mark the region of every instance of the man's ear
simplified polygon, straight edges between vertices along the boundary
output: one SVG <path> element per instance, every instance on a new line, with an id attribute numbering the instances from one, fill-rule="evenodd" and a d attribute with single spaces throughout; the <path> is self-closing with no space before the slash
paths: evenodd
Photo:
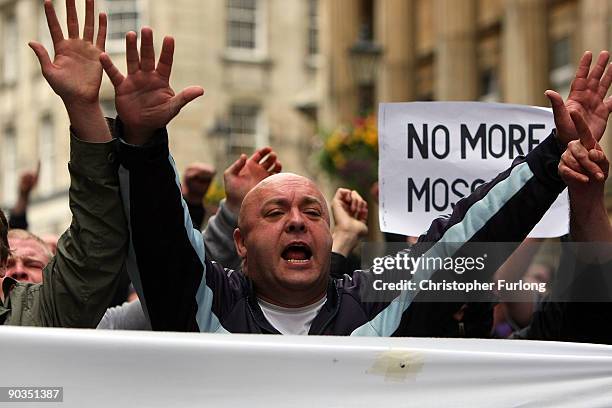
<path id="1" fill-rule="evenodd" d="M 247 255 L 247 250 L 244 242 L 244 238 L 239 228 L 236 228 L 234 231 L 233 236 L 236 249 L 237 252 L 240 257 L 240 258 L 245 259 Z"/>

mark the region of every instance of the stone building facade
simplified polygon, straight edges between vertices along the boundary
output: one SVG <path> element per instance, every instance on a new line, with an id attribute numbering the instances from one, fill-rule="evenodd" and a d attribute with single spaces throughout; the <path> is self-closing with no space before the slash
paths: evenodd
<path id="1" fill-rule="evenodd" d="M 142 0 L 97 0 L 98 7 L 109 13 L 109 36 L 107 49 L 121 70 L 124 66 L 124 32 L 146 25 L 153 27 L 158 48 L 164 34 L 177 38 L 172 84 L 177 90 L 190 85 L 202 85 L 206 94 L 185 108 L 170 126 L 171 147 L 180 170 L 193 161 L 215 163 L 219 173 L 240 154 L 270 143 L 279 153 L 285 169 L 321 178 L 311 154 L 318 149 L 316 132 L 350 120 L 365 107 L 374 110 L 378 102 L 429 100 L 484 100 L 547 106 L 543 91 L 549 87 L 567 93 L 576 62 L 585 48 L 595 52 L 611 46 L 612 0 L 184 0 L 164 1 Z M 70 220 L 67 201 L 68 120 L 61 102 L 48 87 L 26 42 L 37 38 L 49 45 L 41 0 L 0 0 L 0 205 L 6 209 L 14 201 L 18 172 L 42 163 L 41 181 L 34 196 L 29 218 L 36 233 L 61 232 Z M 355 60 L 351 52 L 359 39 L 377 46 L 381 52 L 371 82 L 358 84 Z M 101 99 L 107 115 L 113 115 L 113 90 L 105 78 Z M 64 20 L 64 0 L 56 0 L 60 20 Z"/>

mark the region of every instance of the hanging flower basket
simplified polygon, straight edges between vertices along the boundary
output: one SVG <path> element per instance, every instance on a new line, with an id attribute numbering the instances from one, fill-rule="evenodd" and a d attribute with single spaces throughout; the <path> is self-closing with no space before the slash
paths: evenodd
<path id="1" fill-rule="evenodd" d="M 319 156 L 319 163 L 324 171 L 339 182 L 344 187 L 356 190 L 365 198 L 371 186 L 378 179 L 378 146 L 377 123 L 375 115 L 369 116 L 356 118 L 351 125 L 342 125 L 336 128 L 333 132 L 323 135 L 324 144 Z"/>

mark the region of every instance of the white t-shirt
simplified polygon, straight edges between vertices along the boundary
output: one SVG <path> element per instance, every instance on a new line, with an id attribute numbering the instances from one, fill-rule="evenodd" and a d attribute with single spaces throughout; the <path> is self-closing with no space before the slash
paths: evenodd
<path id="1" fill-rule="evenodd" d="M 271 324 L 275 328 L 281 333 L 285 335 L 307 335 L 314 319 L 327 300 L 325 297 L 315 303 L 301 308 L 288 308 L 275 305 L 264 301 L 258 298 L 258 303 L 262 310 L 265 317 Z"/>

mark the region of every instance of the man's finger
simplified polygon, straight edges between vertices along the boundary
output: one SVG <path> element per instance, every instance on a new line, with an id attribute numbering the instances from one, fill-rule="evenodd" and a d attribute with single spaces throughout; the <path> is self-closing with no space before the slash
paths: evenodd
<path id="1" fill-rule="evenodd" d="M 251 157 L 249 159 L 259 164 L 265 159 L 266 159 L 268 155 L 272 152 L 272 148 L 268 146 L 266 146 L 255 151 Z"/>
<path id="2" fill-rule="evenodd" d="M 599 83 L 598 92 L 598 96 L 603 99 L 606 95 L 609 89 L 612 82 L 612 63 L 607 65 L 607 68 L 600 82 Z"/>
<path id="3" fill-rule="evenodd" d="M 126 57 L 127 69 L 128 75 L 133 74 L 140 69 L 140 64 L 137 46 L 137 33 L 131 31 L 126 34 Z"/>
<path id="4" fill-rule="evenodd" d="M 603 151 L 595 149 L 593 149 L 589 151 L 589 159 L 596 163 L 600 168 L 605 175 L 607 175 L 609 170 L 609 162 L 606 156 Z"/>
<path id="5" fill-rule="evenodd" d="M 592 59 L 592 54 L 590 51 L 586 51 L 582 56 L 580 60 L 576 71 L 575 78 L 578 79 L 586 79 L 589 72 Z"/>
<path id="6" fill-rule="evenodd" d="M 174 41 L 173 37 L 165 37 L 163 41 L 162 48 L 158 64 L 156 69 L 159 75 L 163 78 L 169 81 L 171 73 L 173 63 L 174 45 Z"/>
<path id="7" fill-rule="evenodd" d="M 93 43 L 94 31 L 95 18 L 94 7 L 94 0 L 86 0 L 86 8 L 85 21 L 83 33 L 83 39 L 88 42 Z"/>
<path id="8" fill-rule="evenodd" d="M 176 116 L 185 105 L 204 94 L 203 88 L 198 86 L 192 86 L 185 89 L 177 95 L 171 99 L 171 103 L 173 107 L 173 112 Z"/>
<path id="9" fill-rule="evenodd" d="M 60 25 L 56 14 L 51 0 L 45 0 L 44 4 L 44 8 L 47 22 L 52 40 L 55 46 L 64 39 L 62 30 Z"/>
<path id="10" fill-rule="evenodd" d="M 566 184 L 568 184 L 572 181 L 585 184 L 589 182 L 589 178 L 582 174 L 576 172 L 571 169 L 565 165 L 561 163 L 558 170 L 559 174 Z"/>
<path id="11" fill-rule="evenodd" d="M 352 190 L 351 193 L 351 214 L 355 214 L 356 213 L 358 209 L 360 196 L 359 195 L 355 190 Z"/>
<path id="12" fill-rule="evenodd" d="M 596 149 L 592 149 L 588 151 L 589 158 L 590 160 L 597 163 L 600 162 L 602 162 L 605 157 L 604 153 L 601 151 Z"/>
<path id="13" fill-rule="evenodd" d="M 276 174 L 282 172 L 282 164 L 281 162 L 277 160 L 275 164 L 275 167 L 269 172 Z"/>
<path id="14" fill-rule="evenodd" d="M 599 55 L 597 61 L 595 65 L 591 71 L 588 76 L 588 82 L 589 88 L 597 93 L 599 86 L 600 80 L 604 72 L 609 59 L 609 53 L 606 51 L 602 51 Z"/>
<path id="15" fill-rule="evenodd" d="M 274 152 L 270 152 L 259 164 L 266 170 L 272 167 L 276 161 L 278 155 Z"/>
<path id="16" fill-rule="evenodd" d="M 350 201 L 351 190 L 344 188 L 338 188 L 336 192 L 335 197 L 339 200 L 346 203 L 349 203 Z"/>
<path id="17" fill-rule="evenodd" d="M 67 25 L 69 38 L 75 39 L 79 37 L 79 28 L 78 17 L 76 8 L 75 4 L 75 0 L 66 0 L 67 21 Z"/>
<path id="18" fill-rule="evenodd" d="M 141 29 L 141 49 L 140 53 L 141 63 L 141 69 L 146 72 L 152 72 L 155 68 L 155 54 L 153 42 L 153 32 L 151 28 L 145 27 Z"/>
<path id="19" fill-rule="evenodd" d="M 39 61 L 43 74 L 47 73 L 52 69 L 53 65 L 50 59 L 49 55 L 47 51 L 43 45 L 37 42 L 31 42 L 27 45 L 29 45 L 35 53 Z"/>
<path id="20" fill-rule="evenodd" d="M 270 174 L 278 174 L 281 170 L 281 164 L 277 159 L 274 163 L 266 169 Z"/>
<path id="21" fill-rule="evenodd" d="M 104 13 L 99 13 L 98 33 L 96 43 L 96 47 L 101 50 L 105 52 L 105 46 L 107 31 L 107 15 Z"/>
<path id="22" fill-rule="evenodd" d="M 568 150 L 567 150 L 562 154 L 561 159 L 562 162 L 573 170 L 582 174 L 586 174 L 586 171 L 574 157 L 570 151 Z"/>
<path id="23" fill-rule="evenodd" d="M 556 92 L 548 89 L 545 93 L 550 102 L 552 107 L 555 124 L 558 130 L 561 129 L 570 129 L 574 127 L 562 97 Z"/>
<path id="24" fill-rule="evenodd" d="M 359 204 L 358 210 L 356 216 L 358 219 L 365 222 L 365 218 L 367 218 L 367 207 L 368 209 L 367 203 L 365 200 L 361 200 Z"/>
<path id="25" fill-rule="evenodd" d="M 583 117 L 578 111 L 573 111 L 569 113 L 575 126 L 579 136 L 581 144 L 588 150 L 592 149 L 596 146 L 596 141 L 593 137 L 589 128 Z"/>
<path id="26" fill-rule="evenodd" d="M 119 86 L 123 82 L 125 78 L 112 62 L 111 58 L 105 53 L 100 54 L 100 61 L 104 70 L 115 88 Z"/>
<path id="27" fill-rule="evenodd" d="M 604 100 L 604 103 L 608 110 L 608 112 L 612 112 L 612 95 Z"/>
<path id="28" fill-rule="evenodd" d="M 246 164 L 247 160 L 247 156 L 245 154 L 241 154 L 240 157 L 225 171 L 227 172 L 234 175 L 238 175 L 242 169 L 243 169 Z"/>
<path id="29" fill-rule="evenodd" d="M 579 163 L 582 168 L 588 173 L 587 176 L 589 175 L 593 177 L 597 180 L 603 180 L 603 174 L 601 170 L 598 165 L 589 159 L 588 150 L 580 143 L 575 143 L 573 142 L 568 145 L 568 148 L 573 156 Z"/>

